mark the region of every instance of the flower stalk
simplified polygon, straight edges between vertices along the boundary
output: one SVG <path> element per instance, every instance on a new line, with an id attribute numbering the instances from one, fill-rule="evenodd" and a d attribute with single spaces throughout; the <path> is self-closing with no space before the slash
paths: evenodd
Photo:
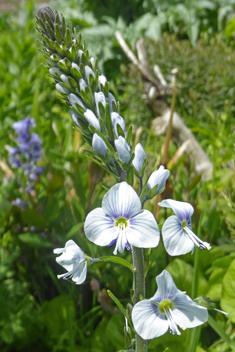
<path id="1" fill-rule="evenodd" d="M 133 301 L 134 305 L 140 301 L 141 296 L 145 297 L 145 279 L 144 260 L 143 249 L 141 248 L 137 248 L 133 246 L 132 249 L 133 261 L 133 265 L 135 270 L 133 274 L 133 291 L 134 289 Z M 135 344 L 136 342 L 136 352 L 146 352 L 147 350 L 147 344 L 145 340 L 143 340 L 136 332 Z"/>

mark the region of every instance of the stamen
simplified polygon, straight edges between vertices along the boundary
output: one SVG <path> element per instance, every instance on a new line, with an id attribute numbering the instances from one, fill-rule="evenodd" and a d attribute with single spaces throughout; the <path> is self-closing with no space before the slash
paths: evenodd
<path id="1" fill-rule="evenodd" d="M 210 244 L 206 242 L 204 242 L 198 237 L 193 233 L 189 227 L 186 226 L 184 227 L 183 228 L 184 231 L 193 242 L 196 246 L 203 250 L 206 249 L 210 250 L 211 248 Z"/>
<path id="2" fill-rule="evenodd" d="M 165 307 L 167 308 L 164 308 L 165 317 L 166 317 L 168 322 L 169 330 L 172 335 L 174 334 L 181 335 L 181 334 L 177 326 L 177 324 L 176 324 L 172 315 L 172 311 L 169 307 Z"/>

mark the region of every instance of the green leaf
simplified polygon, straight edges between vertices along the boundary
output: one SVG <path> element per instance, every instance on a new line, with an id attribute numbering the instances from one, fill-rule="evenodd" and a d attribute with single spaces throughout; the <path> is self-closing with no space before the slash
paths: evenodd
<path id="1" fill-rule="evenodd" d="M 233 261 L 228 268 L 228 269 L 223 279 L 222 284 L 222 289 L 221 306 L 222 310 L 223 310 L 229 313 L 229 317 L 232 322 L 235 322 L 235 308 L 234 304 L 235 298 L 235 260 L 233 260 Z"/>
<path id="2" fill-rule="evenodd" d="M 109 261 L 117 263 L 127 267 L 128 268 L 132 271 L 134 271 L 134 268 L 129 262 L 124 259 L 119 257 L 109 256 L 103 256 L 105 257 L 100 257 L 100 260 L 105 261 Z"/>
<path id="3" fill-rule="evenodd" d="M 53 247 L 53 244 L 49 242 L 44 238 L 39 235 L 40 234 L 32 233 L 23 233 L 25 234 L 21 234 L 18 236 L 21 241 L 30 246 L 37 248 L 49 248 Z"/>
<path id="4" fill-rule="evenodd" d="M 191 295 L 193 276 L 193 268 L 191 265 L 180 259 L 175 259 L 168 265 L 166 269 L 172 276 L 175 283 L 177 287 L 183 291 L 186 291 L 188 295 Z M 201 296 L 205 296 L 208 290 L 208 284 L 202 273 L 199 272 L 199 280 L 198 295 Z"/>
<path id="5" fill-rule="evenodd" d="M 38 229 L 45 229 L 46 225 L 46 221 L 36 209 L 24 209 L 21 213 L 21 217 L 24 223 L 30 226 L 34 226 Z"/>
<path id="6" fill-rule="evenodd" d="M 123 315 L 129 319 L 126 313 L 126 311 L 122 304 L 121 303 L 115 295 L 109 290 L 107 290 L 107 292 L 110 297 L 115 303 L 122 313 Z"/>

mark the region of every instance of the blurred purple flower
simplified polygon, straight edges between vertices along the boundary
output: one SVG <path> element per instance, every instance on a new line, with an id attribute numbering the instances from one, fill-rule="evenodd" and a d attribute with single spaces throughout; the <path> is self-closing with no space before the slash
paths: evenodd
<path id="1" fill-rule="evenodd" d="M 17 145 L 16 149 L 10 146 L 5 146 L 9 153 L 9 157 L 8 160 L 12 168 L 18 168 L 22 167 L 25 175 L 27 179 L 27 186 L 24 190 L 29 193 L 34 189 L 34 183 L 43 170 L 43 166 L 37 166 L 36 162 L 41 160 L 42 156 L 42 143 L 38 134 L 30 132 L 30 128 L 36 126 L 34 119 L 27 117 L 21 121 L 15 122 L 12 126 L 18 136 L 16 140 Z M 18 197 L 12 204 L 21 208 L 23 203 L 21 203 Z"/>

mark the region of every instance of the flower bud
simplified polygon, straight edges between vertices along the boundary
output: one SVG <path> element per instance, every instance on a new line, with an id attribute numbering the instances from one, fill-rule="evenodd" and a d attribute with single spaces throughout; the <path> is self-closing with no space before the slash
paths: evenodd
<path id="1" fill-rule="evenodd" d="M 117 124 L 119 124 L 125 135 L 125 123 L 123 119 L 118 113 L 114 112 L 111 113 L 112 124 L 115 131 L 117 137 L 119 137 L 118 131 L 117 128 Z"/>
<path id="2" fill-rule="evenodd" d="M 104 86 L 107 80 L 105 76 L 104 75 L 100 75 L 98 79 L 98 83 L 99 89 L 101 89 L 101 85 L 103 85 Z"/>
<path id="3" fill-rule="evenodd" d="M 135 156 L 132 162 L 136 170 L 140 173 L 145 159 L 146 159 L 146 154 L 141 144 L 139 143 L 138 143 L 135 148 Z"/>
<path id="4" fill-rule="evenodd" d="M 102 157 L 105 158 L 107 154 L 107 149 L 108 149 L 105 143 L 102 138 L 95 133 L 93 136 L 92 142 L 92 146 L 95 151 Z"/>
<path id="5" fill-rule="evenodd" d="M 161 165 L 158 170 L 153 172 L 150 176 L 148 182 L 147 182 L 149 190 L 150 190 L 154 187 L 157 186 L 157 189 L 155 190 L 155 194 L 159 194 L 163 192 L 165 187 L 166 181 L 170 174 L 170 171 L 164 168 L 165 167 Z"/>
<path id="6" fill-rule="evenodd" d="M 84 114 L 85 117 L 88 123 L 92 125 L 92 126 L 98 130 L 100 130 L 100 125 L 98 120 L 94 113 L 89 109 L 88 108 Z"/>
<path id="7" fill-rule="evenodd" d="M 76 104 L 80 106 L 84 109 L 86 110 L 86 108 L 81 99 L 74 94 L 72 92 L 68 97 L 70 104 L 76 108 L 77 108 L 76 105 Z"/>
<path id="8" fill-rule="evenodd" d="M 106 100 L 105 96 L 103 92 L 97 92 L 99 93 L 95 93 L 95 97 L 96 109 L 98 113 L 98 114 L 100 118 L 99 103 L 100 101 L 105 109 L 106 104 Z"/>
<path id="9" fill-rule="evenodd" d="M 122 136 L 119 136 L 114 142 L 118 153 L 119 159 L 122 163 L 127 164 L 128 164 L 131 158 L 130 149 L 130 147 L 126 141 Z"/>

